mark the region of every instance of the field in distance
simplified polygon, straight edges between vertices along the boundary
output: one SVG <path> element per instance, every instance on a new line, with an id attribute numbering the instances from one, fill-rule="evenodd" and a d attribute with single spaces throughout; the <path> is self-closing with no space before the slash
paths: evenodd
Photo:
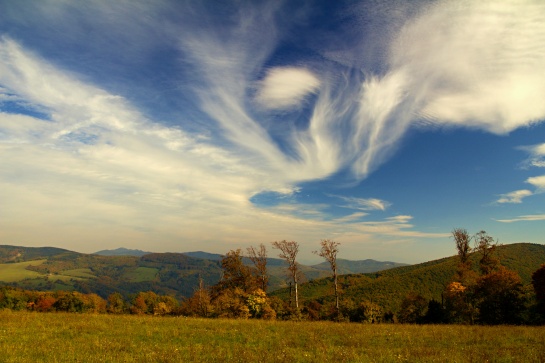
<path id="1" fill-rule="evenodd" d="M 96 362 L 100 361 L 199 362 L 443 362 L 545 362 L 545 327 L 500 326 L 410 325 L 385 324 L 381 325 L 325 322 L 292 322 L 282 321 L 202 319 L 127 315 L 88 315 L 61 313 L 42 313 L 14 312 L 5 310 L 0 312 L 0 354 L 3 362 Z"/>

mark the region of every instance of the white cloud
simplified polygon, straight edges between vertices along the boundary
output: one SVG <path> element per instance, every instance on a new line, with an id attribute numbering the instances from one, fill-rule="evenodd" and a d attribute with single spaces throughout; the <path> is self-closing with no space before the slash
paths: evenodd
<path id="1" fill-rule="evenodd" d="M 520 148 L 529 152 L 530 156 L 529 160 L 527 162 L 530 166 L 537 167 L 545 167 L 545 143 L 541 144 L 527 147 L 524 147 Z"/>
<path id="2" fill-rule="evenodd" d="M 545 190 L 545 175 L 543 175 L 541 176 L 531 177 L 526 180 L 526 182 L 532 185 L 538 189 L 539 190 Z"/>
<path id="3" fill-rule="evenodd" d="M 349 215 L 339 225 L 322 217 L 320 207 L 302 206 L 299 216 L 296 210 L 257 210 L 248 199 L 261 191 L 292 192 L 300 182 L 324 179 L 339 171 L 350 170 L 356 182 L 365 178 L 395 152 L 407 130 L 423 118 L 430 124 L 477 128 L 500 134 L 544 119 L 545 65 L 545 3 L 539 2 L 440 1 L 393 18 L 397 25 L 381 18 L 388 36 L 378 36 L 382 69 L 377 74 L 366 67 L 362 57 L 372 57 L 356 36 L 349 40 L 355 47 L 331 46 L 345 43 L 347 34 L 314 43 L 318 54 L 336 54 L 330 60 L 316 59 L 270 68 L 276 59 L 271 56 L 289 33 L 290 20 L 299 25 L 297 16 L 280 17 L 281 2 L 258 3 L 248 2 L 218 17 L 206 13 L 207 5 L 162 2 L 156 7 L 139 4 L 106 5 L 97 1 L 85 6 L 49 3 L 33 8 L 29 22 L 23 5 L 9 5 L 17 24 L 38 24 L 36 30 L 53 28 L 66 47 L 81 47 L 97 58 L 116 56 L 124 65 L 132 62 L 153 63 L 155 46 L 173 53 L 189 76 L 179 81 L 192 97 L 198 97 L 198 108 L 181 112 L 179 124 L 200 124 L 205 131 L 214 130 L 205 136 L 150 120 L 126 100 L 79 77 L 51 64 L 7 37 L 0 40 L 0 100 L 22 102 L 47 114 L 49 121 L 30 116 L 0 114 L 1 177 L 3 212 L 1 222 L 13 237 L 24 232 L 17 228 L 29 210 L 43 232 L 51 222 L 73 226 L 97 218 L 103 223 L 116 220 L 124 231 L 163 229 L 163 239 L 195 238 L 205 230 L 209 240 L 276 235 L 278 231 L 308 240 L 317 236 L 317 227 L 340 234 L 351 219 L 355 222 L 366 213 Z M 356 223 L 348 233 L 400 235 L 411 237 L 430 235 L 412 230 L 409 216 L 399 216 L 383 221 Z M 363 211 L 386 210 L 391 203 L 376 198 L 346 198 L 346 207 Z M 311 117 L 294 127 L 302 113 L 280 119 L 273 117 L 262 108 L 295 110 L 306 101 Z M 91 38 L 74 25 L 80 20 L 104 37 Z M 534 148 L 534 166 L 543 166 L 544 144 Z M 525 191 L 515 191 L 499 198 L 511 202 L 523 199 Z M 177 9 L 175 22 L 161 20 L 171 7 Z M 543 188 L 541 177 L 527 179 L 535 188 Z M 278 127 L 282 132 L 273 135 L 271 127 Z M 178 41 L 175 50 L 167 42 Z"/>
<path id="4" fill-rule="evenodd" d="M 530 196 L 534 193 L 528 190 L 518 190 L 506 194 L 502 194 L 501 196 L 497 201 L 497 203 L 517 203 L 515 204 L 522 203 L 523 198 Z"/>
<path id="5" fill-rule="evenodd" d="M 356 209 L 365 211 L 378 210 L 385 211 L 391 204 L 389 202 L 375 198 L 365 198 L 349 197 L 334 195 L 330 196 L 336 197 L 346 202 L 346 203 L 343 207 L 352 209 Z"/>
<path id="6" fill-rule="evenodd" d="M 337 223 L 353 223 L 360 220 L 369 214 L 361 212 L 357 212 L 340 218 L 336 218 L 333 220 Z"/>
<path id="7" fill-rule="evenodd" d="M 299 106 L 308 95 L 316 92 L 320 85 L 320 80 L 309 70 L 304 68 L 286 67 L 278 67 L 269 70 L 264 78 L 260 83 L 256 99 L 262 106 L 272 109 L 285 109 Z"/>
<path id="8" fill-rule="evenodd" d="M 49 110 L 49 118 L 45 120 L 23 115 L 0 113 L 1 152 L 0 197 L 4 208 L 0 208 L 0 224 L 5 238 L 11 241 L 33 240 L 39 235 L 41 244 L 68 243 L 75 249 L 84 250 L 130 240 L 133 246 L 143 246 L 150 240 L 162 241 L 158 249 L 176 249 L 180 240 L 206 243 L 208 249 L 221 251 L 232 247 L 228 243 L 246 244 L 277 239 L 293 238 L 304 243 L 314 243 L 327 234 L 342 238 L 354 233 L 404 234 L 399 230 L 410 228 L 395 221 L 378 222 L 365 225 L 358 222 L 366 214 L 359 212 L 340 220 L 332 219 L 322 211 L 327 207 L 314 204 L 281 205 L 270 210 L 258 209 L 248 201 L 251 196 L 262 190 L 275 190 L 286 193 L 295 190 L 288 177 L 261 159 L 248 159 L 234 151 L 211 144 L 210 139 L 175 128 L 164 126 L 147 119 L 125 100 L 92 85 L 83 83 L 27 51 L 12 40 L 4 39 L 0 44 L 0 83 L 30 105 Z M 390 204 L 382 200 L 353 198 L 346 200 L 359 210 L 384 210 Z M 34 228 L 24 227 L 30 219 Z"/>
<path id="9" fill-rule="evenodd" d="M 505 133 L 545 118 L 545 104 L 539 99 L 545 92 L 545 73 L 541 65 L 545 62 L 545 24 L 543 20 L 545 4 L 538 2 L 494 2 L 490 1 L 468 2 L 443 2 L 434 4 L 406 25 L 397 40 L 392 53 L 393 68 L 405 69 L 412 79 L 409 88 L 411 95 L 420 106 L 419 114 L 440 123 L 481 128 L 494 133 Z"/>
<path id="10" fill-rule="evenodd" d="M 539 215 L 526 215 L 520 216 L 516 218 L 510 219 L 506 219 L 496 220 L 496 221 L 504 223 L 509 223 L 525 221 L 541 221 L 545 220 L 545 214 L 540 214 L 542 215 L 537 214 Z"/>

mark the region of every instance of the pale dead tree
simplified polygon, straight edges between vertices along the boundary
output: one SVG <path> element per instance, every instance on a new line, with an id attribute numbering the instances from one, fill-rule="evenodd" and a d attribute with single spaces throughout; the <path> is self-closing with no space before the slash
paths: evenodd
<path id="1" fill-rule="evenodd" d="M 264 244 L 260 244 L 259 249 L 257 249 L 253 246 L 247 248 L 248 257 L 254 265 L 258 281 L 260 282 L 261 288 L 266 293 L 269 278 L 267 271 L 267 252 L 266 248 Z"/>
<path id="2" fill-rule="evenodd" d="M 339 305 L 337 270 L 337 255 L 339 250 L 338 247 L 341 243 L 326 239 L 325 239 L 320 242 L 321 246 L 321 250 L 312 252 L 318 255 L 325 259 L 330 265 L 331 269 L 333 273 L 334 283 L 334 289 L 337 314 L 340 310 Z"/>
<path id="3" fill-rule="evenodd" d="M 273 248 L 280 250 L 279 257 L 283 259 L 287 262 L 288 266 L 287 268 L 289 276 L 294 287 L 295 297 L 295 305 L 297 310 L 299 310 L 298 291 L 298 284 L 299 278 L 301 274 L 300 267 L 296 261 L 296 257 L 298 253 L 299 249 L 299 244 L 294 241 L 288 241 L 284 240 L 279 242 L 278 241 L 272 242 Z"/>

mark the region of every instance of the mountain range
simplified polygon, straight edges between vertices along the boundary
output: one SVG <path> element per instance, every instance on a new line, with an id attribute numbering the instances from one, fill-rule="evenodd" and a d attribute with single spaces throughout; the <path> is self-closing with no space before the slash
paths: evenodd
<path id="1" fill-rule="evenodd" d="M 93 254 L 85 254 L 53 247 L 29 247 L 0 245 L 0 282 L 31 290 L 74 290 L 82 292 L 93 292 L 105 297 L 116 291 L 128 296 L 137 292 L 150 290 L 160 294 L 169 294 L 181 298 L 191 296 L 201 280 L 209 286 L 218 282 L 222 274 L 221 263 L 222 255 L 199 251 L 183 253 L 155 253 L 124 248 L 98 251 Z M 398 266 L 404 266 L 404 264 L 371 260 L 356 261 L 338 259 L 339 273 L 353 273 L 374 272 Z M 269 292 L 285 286 L 286 264 L 282 259 L 268 258 L 268 271 L 270 275 Z M 310 266 L 300 265 L 307 280 L 312 280 L 328 276 L 331 270 L 326 262 Z M 244 262 L 251 265 L 250 260 L 245 257 Z"/>

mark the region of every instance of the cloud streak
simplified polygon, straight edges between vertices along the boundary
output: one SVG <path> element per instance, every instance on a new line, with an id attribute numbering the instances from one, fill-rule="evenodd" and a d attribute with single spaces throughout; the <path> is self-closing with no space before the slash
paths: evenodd
<path id="1" fill-rule="evenodd" d="M 521 222 L 530 221 L 541 221 L 545 220 L 545 214 L 540 214 L 536 215 L 526 215 L 520 216 L 516 218 L 510 219 L 501 219 L 497 220 L 498 222 L 507 223 Z"/>

